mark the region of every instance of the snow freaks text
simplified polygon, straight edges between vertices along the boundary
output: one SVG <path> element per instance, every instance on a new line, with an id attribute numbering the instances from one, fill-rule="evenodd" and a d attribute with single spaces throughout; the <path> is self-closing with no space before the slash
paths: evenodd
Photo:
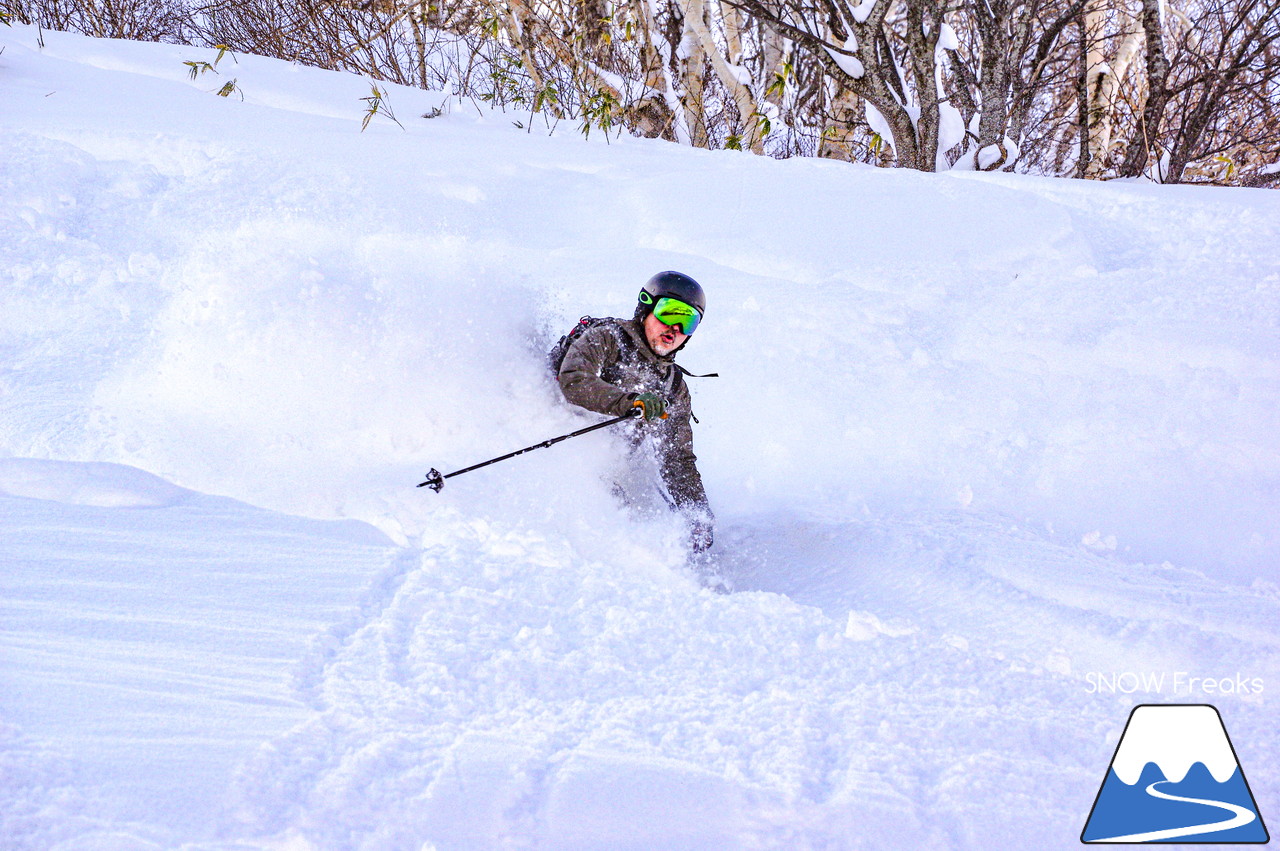
<path id="1" fill-rule="evenodd" d="M 1090 672 L 1085 676 L 1087 694 L 1132 694 L 1211 695 L 1261 695 L 1265 689 L 1262 677 L 1248 677 L 1239 673 L 1229 677 L 1212 677 L 1196 676 L 1186 672 Z"/>

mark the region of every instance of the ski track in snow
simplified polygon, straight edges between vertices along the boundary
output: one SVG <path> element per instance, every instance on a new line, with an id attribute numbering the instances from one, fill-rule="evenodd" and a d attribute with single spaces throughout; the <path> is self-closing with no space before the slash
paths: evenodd
<path id="1" fill-rule="evenodd" d="M 626 138 L 607 145 L 511 132 L 508 119 L 432 93 L 387 87 L 402 118 L 447 105 L 445 117 L 358 132 L 368 80 L 241 55 L 235 73 L 246 103 L 214 98 L 181 64 L 210 50 L 93 40 L 17 27 L 0 30 L 0 139 L 0 567 L 0 844 L 18 851 L 301 849 L 945 849 L 1074 847 L 1124 718 L 1135 702 L 1185 696 L 1089 693 L 1088 672 L 1153 671 L 1280 682 L 1278 331 L 1280 206 L 1275 193 L 1058 181 L 1014 175 L 933 176 L 698 151 Z M 587 422 L 554 401 L 541 352 L 579 316 L 623 313 L 637 284 L 659 268 L 683 268 L 708 284 L 713 309 L 681 363 L 725 377 L 693 384 L 699 461 L 719 516 L 718 567 L 738 590 L 723 597 L 697 588 L 671 519 L 628 516 L 608 496 L 615 446 L 602 433 L 453 480 L 439 496 L 411 488 L 428 466 L 458 468 Z M 1221 707 L 1263 810 L 1280 787 L 1280 738 L 1266 694 L 1205 697 Z"/>

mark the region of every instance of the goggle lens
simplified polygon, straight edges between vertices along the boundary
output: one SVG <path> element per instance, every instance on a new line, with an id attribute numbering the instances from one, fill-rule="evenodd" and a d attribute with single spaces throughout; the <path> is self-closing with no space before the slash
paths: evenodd
<path id="1" fill-rule="evenodd" d="M 687 303 L 671 297 L 661 297 L 654 303 L 652 313 L 660 321 L 669 326 L 678 326 L 684 335 L 692 335 L 700 323 L 701 316 L 697 309 Z"/>

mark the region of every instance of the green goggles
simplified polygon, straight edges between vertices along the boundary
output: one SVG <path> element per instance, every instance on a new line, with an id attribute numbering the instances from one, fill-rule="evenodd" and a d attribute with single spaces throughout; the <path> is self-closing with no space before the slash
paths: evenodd
<path id="1" fill-rule="evenodd" d="M 691 335 L 698 326 L 701 319 L 701 314 L 695 307 L 675 298 L 667 297 L 662 297 L 655 300 L 646 292 L 642 291 L 640 295 L 640 303 L 652 306 L 652 314 L 661 322 L 669 326 L 678 326 L 684 335 Z"/>

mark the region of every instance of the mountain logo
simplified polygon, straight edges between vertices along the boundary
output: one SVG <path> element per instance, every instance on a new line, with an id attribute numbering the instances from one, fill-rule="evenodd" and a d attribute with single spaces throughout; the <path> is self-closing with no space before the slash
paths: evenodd
<path id="1" fill-rule="evenodd" d="M 1080 838 L 1086 844 L 1172 843 L 1267 844 L 1269 836 L 1217 709 L 1212 705 L 1147 704 L 1133 709 Z"/>

